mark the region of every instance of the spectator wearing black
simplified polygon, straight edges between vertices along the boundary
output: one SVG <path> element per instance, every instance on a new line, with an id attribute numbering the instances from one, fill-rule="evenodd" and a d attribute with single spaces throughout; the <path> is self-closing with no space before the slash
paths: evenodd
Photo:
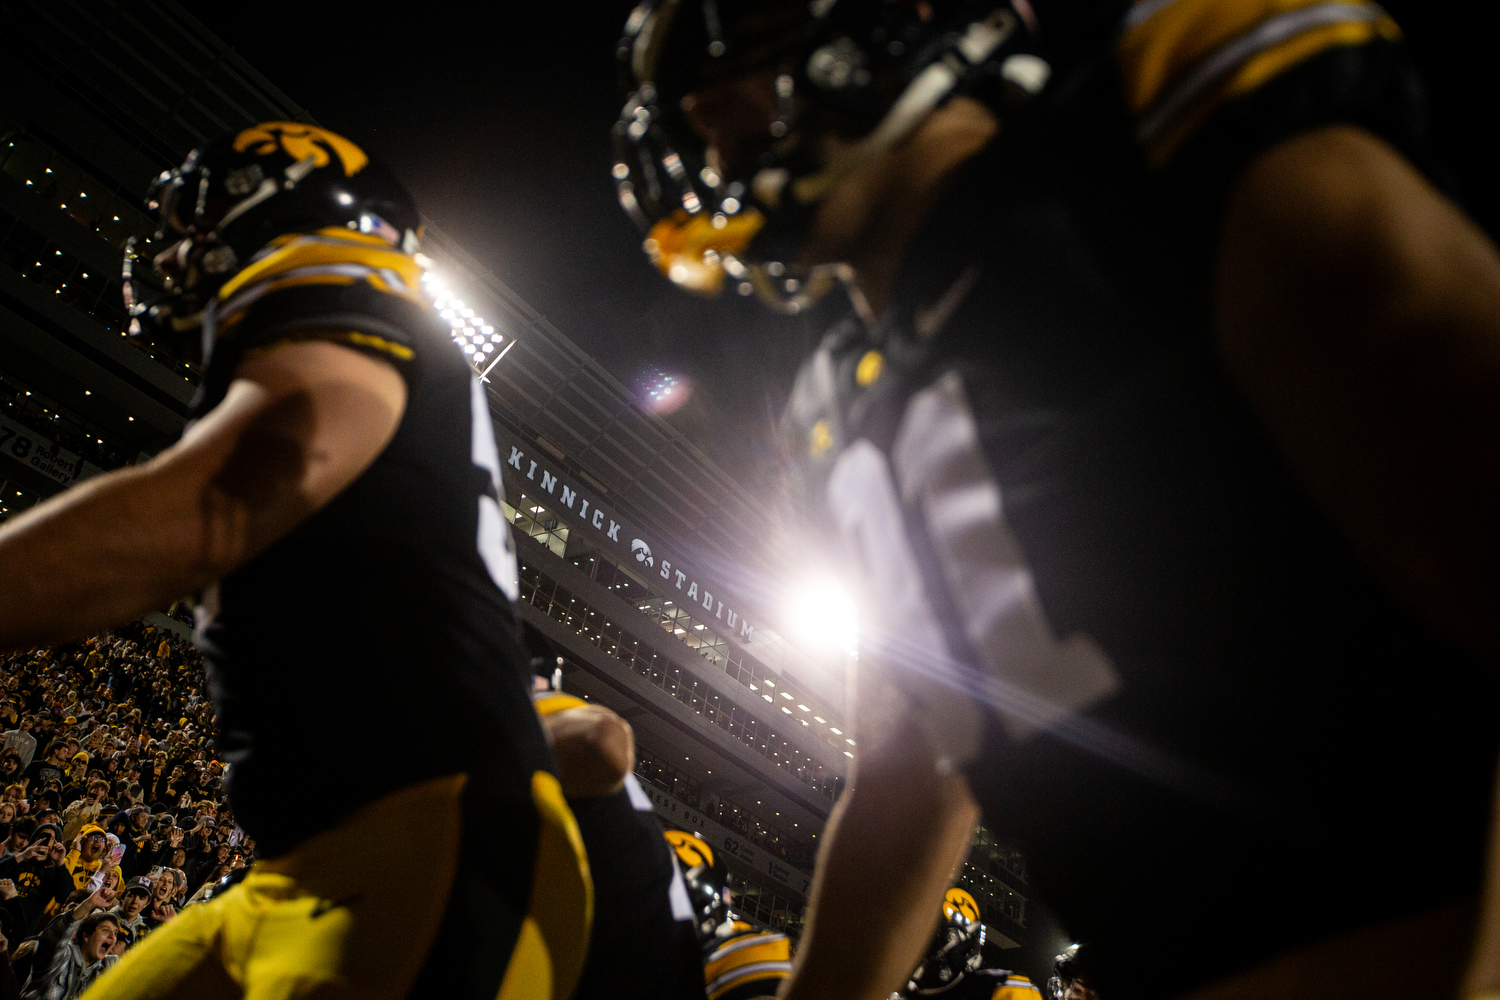
<path id="1" fill-rule="evenodd" d="M 38 825 L 36 820 L 29 816 L 22 816 L 15 819 L 10 825 L 6 838 L 0 848 L 0 864 L 16 854 L 25 849 L 31 835 Z"/>
<path id="2" fill-rule="evenodd" d="M 72 880 L 61 864 L 67 850 L 59 838 L 60 827 L 50 824 L 38 825 L 30 837 L 26 848 L 0 863 L 0 879 L 10 879 L 16 889 L 22 919 L 21 930 L 28 935 L 35 930 L 48 905 L 66 899 L 74 888 Z"/>
<path id="3" fill-rule="evenodd" d="M 49 781 L 57 781 L 59 788 L 65 779 L 69 762 L 68 758 L 69 742 L 62 738 L 56 738 L 48 745 L 42 760 L 35 760 L 23 771 L 23 777 L 26 781 L 28 790 L 39 790 Z"/>
<path id="4" fill-rule="evenodd" d="M 16 936 L 15 925 L 8 912 L 0 911 L 0 1000 L 20 1000 L 20 986 L 11 963 L 10 940 Z"/>
<path id="5" fill-rule="evenodd" d="M 205 855 L 202 859 L 192 863 L 187 870 L 189 891 L 195 892 L 213 877 L 218 868 L 229 864 L 233 852 L 228 844 L 220 841 L 210 854 Z"/>

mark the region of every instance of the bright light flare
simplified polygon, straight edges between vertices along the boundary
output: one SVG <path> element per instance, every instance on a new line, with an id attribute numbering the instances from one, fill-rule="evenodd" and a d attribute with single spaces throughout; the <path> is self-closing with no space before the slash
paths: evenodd
<path id="1" fill-rule="evenodd" d="M 791 593 L 787 609 L 787 618 L 791 635 L 802 645 L 812 650 L 855 654 L 857 647 L 858 625 L 856 604 L 847 589 L 836 580 L 829 578 L 809 580 Z"/>
<path id="2" fill-rule="evenodd" d="M 693 387 L 691 380 L 685 376 L 658 372 L 644 379 L 644 387 L 642 391 L 643 402 L 651 412 L 662 415 L 669 415 L 681 409 L 691 398 Z"/>
<path id="3" fill-rule="evenodd" d="M 424 290 L 431 298 L 434 307 L 442 318 L 450 327 L 453 338 L 474 368 L 482 374 L 487 372 L 509 348 L 508 338 L 458 296 L 436 272 L 427 266 L 422 278 Z"/>

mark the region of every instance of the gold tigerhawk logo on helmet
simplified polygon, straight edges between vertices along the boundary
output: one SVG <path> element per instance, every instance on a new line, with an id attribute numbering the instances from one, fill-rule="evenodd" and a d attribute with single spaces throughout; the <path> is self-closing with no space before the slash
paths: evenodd
<path id="1" fill-rule="evenodd" d="M 326 166 L 336 154 L 346 176 L 353 176 L 369 163 L 368 156 L 361 148 L 342 136 L 316 126 L 293 122 L 264 122 L 241 131 L 235 138 L 233 148 L 238 152 L 250 151 L 256 155 L 268 155 L 279 148 L 299 162 L 312 155 L 316 168 Z"/>
<path id="2" fill-rule="evenodd" d="M 979 908 L 974 898 L 966 891 L 957 887 L 952 887 L 946 892 L 943 907 L 945 916 L 951 918 L 956 914 L 961 916 L 969 922 L 978 922 L 980 918 Z"/>
<path id="3" fill-rule="evenodd" d="M 684 831 L 676 830 L 666 830 L 663 835 L 673 847 L 678 859 L 689 868 L 705 865 L 712 866 L 714 862 L 712 849 L 703 841 L 697 837 Z"/>

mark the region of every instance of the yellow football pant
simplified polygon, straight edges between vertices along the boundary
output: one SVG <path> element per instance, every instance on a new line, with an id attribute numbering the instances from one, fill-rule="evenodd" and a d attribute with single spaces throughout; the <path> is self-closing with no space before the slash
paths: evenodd
<path id="1" fill-rule="evenodd" d="M 313 836 L 283 857 L 257 863 L 242 883 L 206 903 L 190 906 L 135 946 L 85 994 L 84 1000 L 282 1000 L 286 998 L 348 998 L 400 1000 L 408 995 L 441 928 L 458 868 L 463 827 L 463 774 L 410 786 L 368 805 L 334 828 Z M 592 913 L 592 887 L 577 827 L 553 775 L 539 771 L 533 777 L 531 791 L 539 822 L 530 901 L 494 995 L 503 1000 L 567 1000 L 582 967 Z"/>

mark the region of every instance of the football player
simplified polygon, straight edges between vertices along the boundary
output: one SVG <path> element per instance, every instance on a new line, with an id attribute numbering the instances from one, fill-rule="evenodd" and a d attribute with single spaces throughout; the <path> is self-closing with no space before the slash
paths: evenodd
<path id="1" fill-rule="evenodd" d="M 1011 970 L 982 967 L 985 930 L 977 902 L 967 890 L 954 886 L 945 893 L 941 917 L 925 956 L 912 974 L 901 996 L 915 1000 L 919 998 L 940 997 L 955 1000 L 1042 1000 L 1040 992 L 1027 976 Z"/>
<path id="2" fill-rule="evenodd" d="M 1092 950 L 1081 944 L 1072 944 L 1054 958 L 1054 973 L 1049 982 L 1049 992 L 1052 1000 L 1103 1000 L 1099 985 L 1097 973 L 1092 967 Z"/>
<path id="3" fill-rule="evenodd" d="M 420 287 L 419 213 L 395 176 L 344 137 L 304 123 L 266 122 L 204 145 L 156 181 L 149 202 L 161 225 L 149 262 L 126 260 L 127 301 L 135 321 L 201 350 L 203 378 L 183 440 L 150 462 L 98 477 L 8 522 L 0 533 L 0 587 L 8 597 L 0 648 L 13 649 L 85 635 L 198 592 L 198 641 L 208 663 L 234 813 L 263 856 L 241 883 L 182 913 L 131 951 L 89 994 L 98 998 L 322 995 L 326 989 L 372 997 L 568 997 L 582 964 L 592 902 L 585 859 L 529 694 L 528 660 L 515 635 L 516 562 L 499 503 L 500 468 L 484 393 Z M 402 690 L 404 722 L 437 738 L 406 754 L 349 756 L 388 712 L 391 691 Z M 346 760 L 335 781 L 311 780 L 308 760 Z"/>
<path id="4" fill-rule="evenodd" d="M 627 722 L 610 709 L 560 691 L 561 658 L 537 629 L 522 625 L 522 638 L 532 655 L 534 703 L 557 759 L 561 786 L 575 816 L 588 857 L 596 910 L 586 961 L 574 995 L 575 1000 L 703 1000 L 700 956 L 685 888 L 670 849 L 663 843 L 653 804 L 631 772 L 635 760 L 633 731 Z"/>
<path id="5" fill-rule="evenodd" d="M 784 933 L 756 928 L 733 911 L 729 873 L 712 849 L 698 834 L 670 827 L 663 832 L 675 855 L 675 863 L 684 883 L 694 927 L 702 948 L 704 985 L 708 1000 L 757 1000 L 774 997 L 791 969 L 791 941 Z"/>
<path id="6" fill-rule="evenodd" d="M 1422 98 L 1391 17 L 1368 0 L 945 0 L 891 3 L 649 0 L 631 15 L 620 51 L 633 89 L 616 131 L 618 192 L 662 274 L 693 291 L 732 287 L 798 313 L 841 286 L 849 302 L 799 376 L 786 422 L 810 509 L 841 531 L 858 557 L 865 610 L 856 698 L 860 758 L 823 841 L 808 929 L 785 997 L 882 999 L 902 984 L 929 939 L 937 905 L 980 813 L 1029 849 L 1037 892 L 1092 948 L 1114 994 L 1178 995 L 1217 981 L 1224 995 L 1409 994 L 1416 986 L 1379 973 L 1396 965 L 1428 970 L 1419 989 L 1451 996 L 1470 937 L 1500 724 L 1491 712 L 1500 646 L 1500 523 L 1487 512 L 1500 508 L 1500 255 L 1436 181 L 1422 131 Z M 1374 874 L 1394 852 L 1426 860 L 1395 894 Z"/>

